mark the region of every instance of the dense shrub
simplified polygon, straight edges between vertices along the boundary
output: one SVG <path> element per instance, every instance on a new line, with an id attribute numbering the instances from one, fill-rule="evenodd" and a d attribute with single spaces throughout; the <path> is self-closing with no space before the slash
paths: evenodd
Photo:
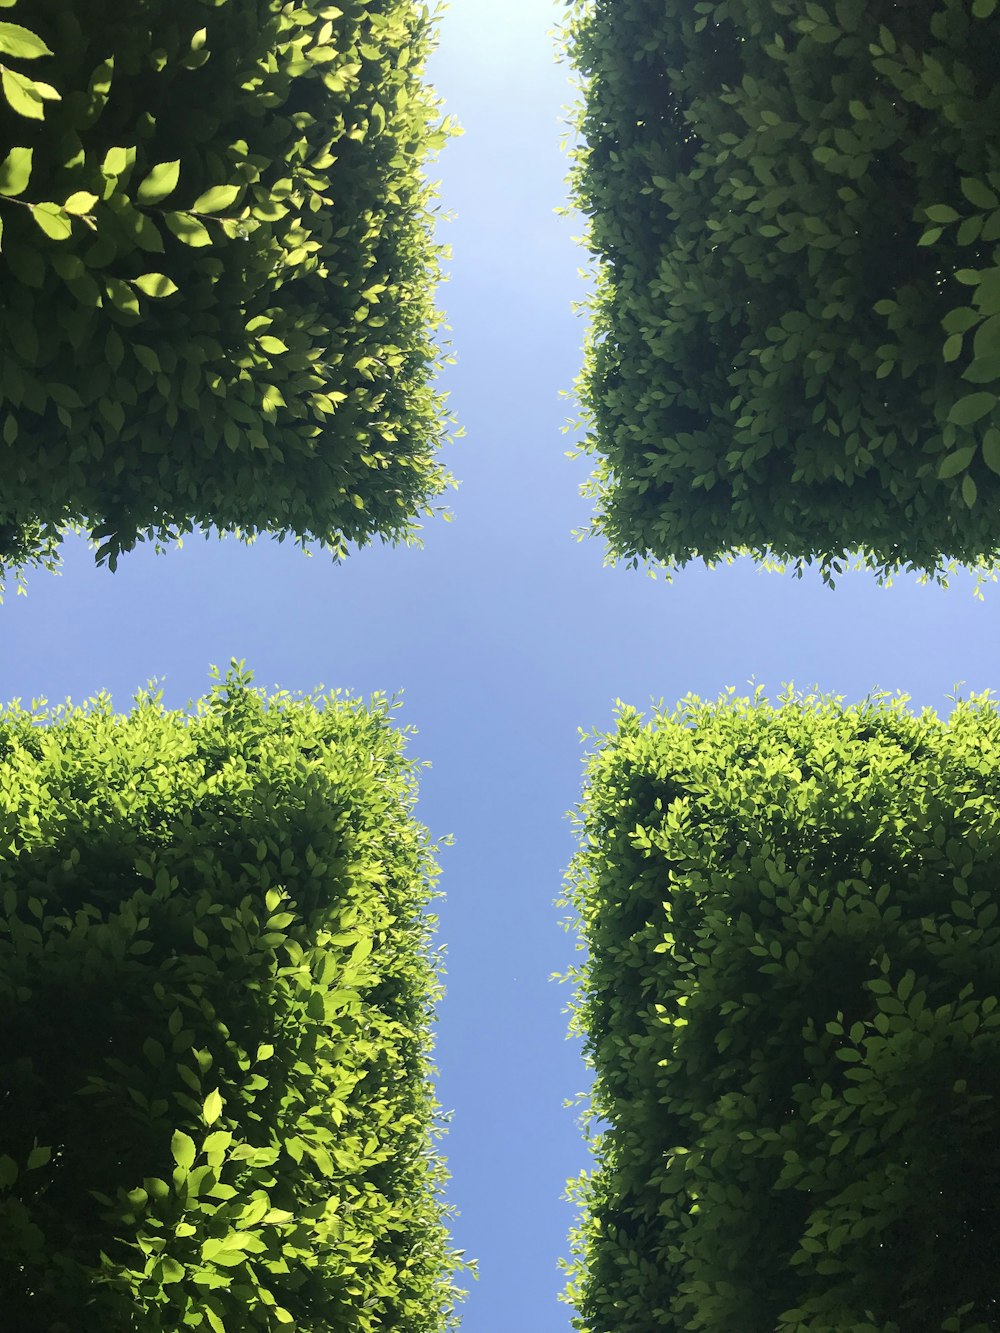
<path id="1" fill-rule="evenodd" d="M 292 534 L 344 554 L 348 542 L 408 538 L 448 477 L 435 456 L 445 429 L 441 400 L 429 382 L 441 356 L 433 338 L 440 323 L 432 302 L 439 257 L 423 163 L 449 132 L 422 77 L 432 21 L 418 0 L 303 0 L 297 7 L 277 0 L 43 0 L 6 0 L 0 30 L 0 287 L 0 571 L 52 558 L 65 525 L 89 525 L 110 565 L 141 536 L 163 541 L 197 527 Z"/>
<path id="2" fill-rule="evenodd" d="M 450 1326 L 456 1258 L 448 1249 L 439 1192 L 445 1172 L 431 1145 L 437 1110 L 428 1083 L 429 1022 L 438 984 L 428 946 L 428 905 L 436 872 L 426 831 L 413 820 L 414 774 L 383 699 L 265 697 L 235 667 L 192 715 L 164 711 L 157 695 L 139 695 L 133 713 L 116 717 L 105 695 L 83 708 L 9 707 L 0 717 L 0 1324 L 19 1333 L 292 1329 L 329 1333 L 436 1333 Z"/>
<path id="3" fill-rule="evenodd" d="M 1000 1322 L 1000 1286 L 995 1259 L 1000 1235 L 1000 928 L 996 885 L 1000 850 L 1000 714 L 985 698 L 958 705 L 948 722 L 881 697 L 847 709 L 836 700 L 788 695 L 780 708 L 732 696 L 713 706 L 693 698 L 646 724 L 629 708 L 590 758 L 579 851 L 568 884 L 590 959 L 579 969 L 575 1021 L 595 1065 L 596 1170 L 574 1186 L 582 1208 L 569 1296 L 586 1333 L 839 1331 L 917 1333 L 946 1329 L 988 1333 Z"/>
<path id="4" fill-rule="evenodd" d="M 828 580 L 849 551 L 883 575 L 904 564 L 939 576 L 950 560 L 993 565 L 1000 554 L 1000 93 L 996 78 L 1000 17 L 995 0 L 921 0 L 903 6 L 881 0 L 711 0 L 671 6 L 657 0 L 571 0 L 568 47 L 585 87 L 571 189 L 589 222 L 589 247 L 600 261 L 581 394 L 598 509 L 593 524 L 615 556 L 681 565 L 698 555 L 709 562 L 747 551 L 764 561 L 818 562 Z"/>

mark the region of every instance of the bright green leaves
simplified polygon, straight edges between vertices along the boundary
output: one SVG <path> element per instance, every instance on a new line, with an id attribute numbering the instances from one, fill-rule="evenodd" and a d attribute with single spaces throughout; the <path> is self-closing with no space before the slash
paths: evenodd
<path id="1" fill-rule="evenodd" d="M 31 206 L 32 217 L 40 229 L 53 240 L 66 240 L 72 233 L 72 221 L 64 208 L 52 203 L 40 203 Z"/>
<path id="2" fill-rule="evenodd" d="M 194 248 L 198 248 L 210 245 L 212 241 L 209 231 L 201 222 L 190 213 L 180 212 L 167 212 L 165 216 L 165 222 L 170 231 L 185 244 Z"/>
<path id="3" fill-rule="evenodd" d="M 102 172 L 108 177 L 116 177 L 125 171 L 129 163 L 129 153 L 124 147 L 112 147 L 106 153 L 102 162 Z"/>
<path id="4" fill-rule="evenodd" d="M 223 1108 L 224 1103 L 219 1089 L 215 1088 L 205 1099 L 202 1110 L 202 1117 L 206 1125 L 214 1124 L 218 1120 Z"/>
<path id="5" fill-rule="evenodd" d="M 153 272 L 141 275 L 131 280 L 138 289 L 148 296 L 158 298 L 170 296 L 178 290 L 177 285 L 168 277 L 162 274 Z"/>
<path id="6" fill-rule="evenodd" d="M 240 194 L 239 186 L 219 186 L 208 190 L 197 198 L 191 207 L 191 212 L 195 214 L 213 214 L 230 207 Z"/>
<path id="7" fill-rule="evenodd" d="M 3 63 L 2 57 L 33 60 L 53 54 L 44 41 L 31 31 L 18 24 L 0 21 L 0 85 L 4 98 L 13 112 L 30 120 L 44 120 L 44 105 L 46 101 L 59 100 L 60 95 L 50 84 L 30 77 L 22 72 Z"/>
<path id="8" fill-rule="evenodd" d="M 183 1170 L 190 1169 L 194 1164 L 196 1153 L 194 1141 L 189 1135 L 180 1130 L 176 1130 L 173 1134 L 171 1141 L 171 1150 L 175 1163 Z"/>
<path id="9" fill-rule="evenodd" d="M 187 1326 L 272 1330 L 290 1325 L 305 1284 L 334 1295 L 337 1326 L 374 1330 L 369 1311 L 392 1309 L 394 1327 L 437 1333 L 450 1329 L 455 1271 L 439 1200 L 444 1174 L 432 1143 L 436 1108 L 429 1079 L 430 1029 L 437 982 L 427 912 L 437 871 L 426 831 L 412 819 L 415 774 L 384 699 L 267 697 L 236 662 L 191 714 L 167 712 L 153 692 L 141 693 L 131 714 L 115 719 L 104 705 L 0 711 L 0 781 L 9 833 L 0 844 L 0 950 L 12 1042 L 0 1049 L 5 1129 L 25 1150 L 0 1157 L 0 1208 L 15 1208 L 21 1236 L 36 1231 L 47 1240 L 27 1272 L 18 1246 L 0 1245 L 0 1283 L 6 1308 L 29 1308 L 36 1326 L 76 1325 L 79 1291 L 93 1296 L 93 1328 L 114 1329 L 123 1308 L 138 1327 L 164 1326 L 170 1302 L 183 1301 Z M 124 367 L 145 346 L 113 329 L 101 352 Z"/>
<path id="10" fill-rule="evenodd" d="M 141 182 L 136 192 L 136 202 L 140 205 L 149 206 L 159 203 L 175 190 L 178 184 L 180 169 L 180 161 L 176 160 L 155 165 Z"/>
<path id="11" fill-rule="evenodd" d="M 88 191 L 76 191 L 67 198 L 63 205 L 64 211 L 74 216 L 83 216 L 89 214 L 97 202 L 98 196 Z"/>
<path id="12" fill-rule="evenodd" d="M 14 147 L 0 165 L 0 195 L 8 197 L 17 197 L 23 193 L 30 181 L 33 149 L 26 147 Z"/>
<path id="13" fill-rule="evenodd" d="M 0 66 L 0 88 L 11 110 L 28 119 L 39 120 L 44 119 L 44 105 L 46 101 L 59 100 L 59 93 L 50 85 L 44 82 L 32 79 L 8 67 Z"/>
<path id="14" fill-rule="evenodd" d="M 54 54 L 47 45 L 35 34 L 22 26 L 7 22 L 0 22 L 0 55 L 4 55 L 27 59 L 33 59 Z"/>
<path id="15" fill-rule="evenodd" d="M 265 0 L 257 23 L 243 23 L 236 0 L 216 0 L 192 33 L 167 0 L 150 0 L 148 23 L 114 22 L 98 35 L 85 0 L 66 0 L 64 18 L 44 30 L 53 52 L 24 63 L 0 50 L 4 86 L 17 114 L 40 120 L 47 99 L 61 94 L 58 125 L 48 137 L 28 123 L 0 169 L 0 239 L 18 307 L 0 327 L 0 358 L 13 437 L 0 443 L 4 501 L 18 531 L 39 533 L 47 560 L 67 519 L 89 527 L 108 567 L 144 537 L 167 543 L 196 527 L 231 529 L 237 514 L 246 540 L 263 531 L 286 533 L 340 555 L 375 538 L 415 542 L 421 518 L 449 481 L 438 455 L 448 422 L 433 375 L 446 355 L 432 298 L 440 264 L 426 160 L 450 133 L 422 76 L 433 22 L 417 0 L 390 0 L 377 16 L 315 0 L 291 7 Z M 4 569 L 31 562 L 31 542 L 17 541 L 0 554 L 0 591 Z M 263 316 L 271 345 L 233 334 Z M 143 353 L 106 356 L 117 332 Z M 13 381 L 23 370 L 34 386 L 29 397 Z M 224 59 L 218 58 L 217 35 L 228 32 Z M 191 444 L 178 461 L 178 434 Z M 50 84 L 29 77 L 37 67 Z M 219 471 L 220 450 L 232 464 Z"/>

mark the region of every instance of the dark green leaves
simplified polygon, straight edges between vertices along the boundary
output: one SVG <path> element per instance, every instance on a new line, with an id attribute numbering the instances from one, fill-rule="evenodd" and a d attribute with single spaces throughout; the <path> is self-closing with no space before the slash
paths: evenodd
<path id="1" fill-rule="evenodd" d="M 883 579 L 905 566 L 942 579 L 955 560 L 985 568 L 1000 562 L 1000 487 L 979 446 L 997 408 L 972 391 L 998 386 L 996 354 L 973 349 L 968 333 L 1000 311 L 1000 144 L 994 131 L 995 80 L 982 55 L 1000 42 L 1000 17 L 986 4 L 978 21 L 945 0 L 932 0 L 922 25 L 913 26 L 902 8 L 878 10 L 854 0 L 808 5 L 665 6 L 655 0 L 571 0 L 565 38 L 583 87 L 571 181 L 574 201 L 588 220 L 587 244 L 599 265 L 579 390 L 585 451 L 596 461 L 586 492 L 596 503 L 590 532 L 605 539 L 611 557 L 675 567 L 748 553 L 767 565 L 818 563 L 825 579 L 854 558 Z M 958 473 L 936 476 L 939 459 L 959 455 L 971 459 Z"/>
<path id="2" fill-rule="evenodd" d="M 857 707 L 790 691 L 772 708 L 759 691 L 753 700 L 728 695 L 714 705 L 692 696 L 648 722 L 622 707 L 613 733 L 594 738 L 567 897 L 576 914 L 586 961 L 575 972 L 574 1032 L 584 1038 L 595 1076 L 586 1123 L 595 1126 L 596 1171 L 572 1187 L 581 1213 L 569 1294 L 580 1333 L 679 1333 L 684 1330 L 988 1328 L 993 1322 L 1000 1156 L 994 1130 L 1000 1087 L 993 1072 L 1000 1057 L 1000 929 L 995 876 L 1000 830 L 993 775 L 1000 764 L 1000 712 L 987 695 L 958 704 L 948 721 L 880 695 Z"/>

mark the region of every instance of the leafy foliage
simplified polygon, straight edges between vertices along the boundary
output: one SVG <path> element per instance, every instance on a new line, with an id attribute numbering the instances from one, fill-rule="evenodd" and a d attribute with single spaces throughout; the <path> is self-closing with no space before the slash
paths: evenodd
<path id="1" fill-rule="evenodd" d="M 423 162 L 451 133 L 422 77 L 432 20 L 416 0 L 281 3 L 277 0 L 151 0 L 139 9 L 106 0 L 3 1 L 3 8 L 31 23 L 0 22 L 0 478 L 0 570 L 54 560 L 61 529 L 88 524 L 110 566 L 142 536 L 163 542 L 200 525 L 251 537 L 263 530 L 316 541 L 342 557 L 349 542 L 413 539 L 420 514 L 449 480 L 435 453 L 446 429 L 441 400 L 430 381 L 442 355 L 433 338 L 441 322 L 431 303 L 439 256 Z"/>
<path id="2" fill-rule="evenodd" d="M 904 565 L 941 578 L 949 560 L 994 567 L 1000 554 L 1000 94 L 994 71 L 1000 24 L 996 0 L 938 0 L 903 6 L 876 0 L 710 0 L 666 7 L 658 0 L 571 0 L 566 43 L 585 87 L 572 180 L 575 202 L 588 217 L 590 249 L 600 262 L 580 394 L 588 432 L 583 448 L 598 458 L 589 488 L 599 506 L 591 530 L 604 536 L 613 556 L 675 565 L 748 553 L 765 562 L 818 562 L 828 582 L 851 551 L 883 577 Z"/>
<path id="3" fill-rule="evenodd" d="M 569 1293 L 585 1333 L 643 1333 L 649 1330 L 947 1330 L 982 1333 L 997 1327 L 1000 1292 L 995 1264 L 1000 1190 L 1000 927 L 995 869 L 1000 850 L 1000 714 L 986 696 L 958 704 L 948 723 L 879 696 L 857 707 L 790 692 L 774 707 L 729 696 L 713 706 L 691 697 L 647 723 L 627 708 L 591 757 L 569 890 L 589 959 L 578 969 L 575 1020 L 597 1073 L 590 1107 L 598 1167 L 574 1186 L 582 1210 Z"/>
<path id="4" fill-rule="evenodd" d="M 191 715 L 163 711 L 159 695 L 139 694 L 132 714 L 115 717 L 107 695 L 82 708 L 9 707 L 0 718 L 0 1300 L 6 1328 L 106 1333 L 129 1329 L 280 1330 L 433 1333 L 452 1326 L 456 1255 L 448 1251 L 440 1196 L 445 1171 L 431 1144 L 437 1110 L 428 1083 L 429 1022 L 439 987 L 427 942 L 433 919 L 425 913 L 437 871 L 425 830 L 412 818 L 414 773 L 383 699 L 265 697 L 236 664 Z"/>

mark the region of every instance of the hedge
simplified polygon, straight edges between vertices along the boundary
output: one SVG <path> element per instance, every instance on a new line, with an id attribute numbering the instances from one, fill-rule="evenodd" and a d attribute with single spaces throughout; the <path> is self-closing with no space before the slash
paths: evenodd
<path id="1" fill-rule="evenodd" d="M 582 1209 L 570 1266 L 575 1328 L 589 1332 L 852 1330 L 856 1333 L 990 1332 L 1000 1320 L 996 1250 L 1000 1237 L 1000 925 L 996 870 L 1000 855 L 1000 714 L 986 695 L 958 703 L 948 721 L 880 695 L 848 708 L 835 698 L 789 694 L 773 706 L 728 695 L 714 705 L 692 697 L 646 721 L 626 707 L 591 756 L 568 892 L 589 957 L 576 972 L 575 1029 L 584 1036 L 596 1076 L 589 1111 L 597 1166 L 571 1187 Z"/>
<path id="2" fill-rule="evenodd" d="M 295 1330 L 312 1333 L 436 1333 L 450 1327 L 458 1256 L 449 1249 L 440 1194 L 445 1174 L 435 1147 L 437 1110 L 429 1084 L 429 1028 L 439 987 L 429 941 L 435 865 L 425 829 L 412 818 L 415 773 L 384 699 L 266 697 L 236 663 L 191 713 L 165 711 L 157 693 L 140 693 L 132 713 L 116 717 L 106 694 L 81 707 L 10 706 L 0 714 L 0 1296 L 4 1325 L 22 1333 Z"/>
<path id="3" fill-rule="evenodd" d="M 851 557 L 885 577 L 903 566 L 942 579 L 954 561 L 991 568 L 1000 560 L 1000 98 L 995 72 L 1000 20 L 995 0 L 926 0 L 902 6 L 883 0 L 705 0 L 689 5 L 664 5 L 661 0 L 571 0 L 565 42 L 583 86 L 571 183 L 573 200 L 586 216 L 597 273 L 580 395 L 597 510 L 590 530 L 604 538 L 613 557 L 678 567 L 699 556 L 709 563 L 747 553 L 768 564 L 818 565 L 829 582 Z"/>
<path id="4" fill-rule="evenodd" d="M 54 560 L 62 529 L 86 525 L 110 566 L 142 537 L 163 543 L 196 528 L 286 534 L 345 555 L 348 543 L 411 539 L 449 477 L 435 455 L 448 426 L 432 378 L 442 359 L 433 296 L 440 250 L 433 240 L 433 192 L 421 168 L 451 132 L 422 76 L 433 24 L 419 0 L 299 0 L 147 0 L 140 6 L 103 0 L 4 0 L 0 36 L 0 573 Z"/>

